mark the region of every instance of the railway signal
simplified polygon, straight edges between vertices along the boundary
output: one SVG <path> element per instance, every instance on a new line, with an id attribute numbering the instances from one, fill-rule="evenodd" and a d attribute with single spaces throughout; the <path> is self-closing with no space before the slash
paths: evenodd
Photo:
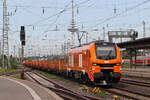
<path id="1" fill-rule="evenodd" d="M 22 53 L 21 62 L 21 70 L 22 68 L 21 75 L 21 79 L 24 79 L 24 68 L 23 64 L 24 58 L 24 53 L 25 39 L 25 27 L 23 26 L 21 26 L 20 34 L 20 38 L 22 49 L 21 55 Z"/>
<path id="2" fill-rule="evenodd" d="M 21 44 L 24 46 L 25 46 L 25 27 L 23 26 L 21 26 L 20 35 Z"/>

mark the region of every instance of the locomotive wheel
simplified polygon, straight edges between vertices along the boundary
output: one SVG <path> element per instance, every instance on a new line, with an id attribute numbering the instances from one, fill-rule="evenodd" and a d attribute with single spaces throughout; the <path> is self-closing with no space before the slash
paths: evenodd
<path id="1" fill-rule="evenodd" d="M 89 78 L 87 74 L 83 75 L 82 73 L 82 82 L 85 84 L 89 83 Z"/>

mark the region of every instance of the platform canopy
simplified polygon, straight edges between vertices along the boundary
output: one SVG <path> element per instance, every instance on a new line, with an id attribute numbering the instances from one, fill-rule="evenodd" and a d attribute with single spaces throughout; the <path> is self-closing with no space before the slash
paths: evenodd
<path id="1" fill-rule="evenodd" d="M 117 43 L 117 44 L 120 48 L 133 49 L 150 49 L 150 37 L 146 37 L 148 38 L 141 38 L 136 40 L 128 41 L 120 43 Z"/>

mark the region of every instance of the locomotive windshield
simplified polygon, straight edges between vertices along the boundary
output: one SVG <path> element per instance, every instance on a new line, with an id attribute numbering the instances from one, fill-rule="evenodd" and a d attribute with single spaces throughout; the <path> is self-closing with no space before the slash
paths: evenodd
<path id="1" fill-rule="evenodd" d="M 95 50 L 96 48 L 96 58 L 98 59 L 102 59 L 106 60 L 111 59 L 115 59 L 116 57 L 116 50 L 115 45 L 96 45 Z"/>

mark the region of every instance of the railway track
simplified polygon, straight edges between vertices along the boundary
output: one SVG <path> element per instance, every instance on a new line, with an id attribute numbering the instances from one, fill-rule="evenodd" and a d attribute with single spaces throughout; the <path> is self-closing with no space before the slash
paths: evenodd
<path id="1" fill-rule="evenodd" d="M 26 72 L 26 75 L 36 82 L 37 83 L 53 91 L 58 95 L 64 99 L 67 100 L 99 100 L 99 99 L 83 95 L 79 94 L 68 89 L 59 84 L 58 84 L 51 80 L 35 72 Z"/>
<path id="2" fill-rule="evenodd" d="M 148 75 L 150 71 L 144 70 L 127 70 L 123 69 L 123 71 L 130 72 L 140 73 L 138 72 L 142 73 L 140 72 L 144 73 L 148 73 Z"/>
<path id="3" fill-rule="evenodd" d="M 150 72 L 150 71 L 128 71 L 123 70 L 122 76 L 125 77 L 135 78 L 140 79 L 150 80 L 150 76 L 149 78 L 150 74 L 149 72 Z"/>
<path id="4" fill-rule="evenodd" d="M 129 99 L 138 100 L 150 100 L 150 95 L 148 93 L 150 92 L 144 93 L 140 92 L 139 90 L 137 91 L 132 88 L 134 87 L 128 87 L 128 85 L 131 85 L 135 87 L 133 88 L 137 87 L 140 87 L 149 88 L 150 91 L 150 85 L 147 83 L 136 81 L 130 80 L 124 80 L 119 84 L 125 84 L 122 86 L 115 85 L 108 89 L 103 89 L 106 91 L 112 94 L 119 95 L 117 96 L 124 97 Z M 72 91 L 65 88 L 59 84 L 56 83 L 50 79 L 49 79 L 38 73 L 32 72 L 27 72 L 28 76 L 32 77 L 32 79 L 41 85 L 42 85 L 49 89 L 53 91 L 61 97 L 66 100 L 98 100 L 98 99 L 86 96 L 85 96 L 75 93 Z M 45 85 L 42 83 L 41 82 L 42 78 L 44 81 L 48 81 L 46 83 L 50 84 L 51 85 L 46 85 L 45 83 Z M 39 77 L 40 77 L 40 79 L 36 78 Z"/>
<path id="5" fill-rule="evenodd" d="M 112 88 L 108 89 L 105 90 L 109 92 L 110 92 L 110 93 L 119 95 L 130 99 L 137 100 L 150 100 L 150 96 L 149 91 L 150 93 L 150 86 L 146 83 L 140 82 L 142 83 L 138 83 L 134 81 L 126 81 L 128 80 L 124 81 L 120 84 L 112 86 Z"/>
<path id="6" fill-rule="evenodd" d="M 129 80 L 127 79 L 123 79 L 121 83 L 130 84 L 140 86 L 146 87 L 150 88 L 150 83 L 143 82 L 139 81 Z"/>

